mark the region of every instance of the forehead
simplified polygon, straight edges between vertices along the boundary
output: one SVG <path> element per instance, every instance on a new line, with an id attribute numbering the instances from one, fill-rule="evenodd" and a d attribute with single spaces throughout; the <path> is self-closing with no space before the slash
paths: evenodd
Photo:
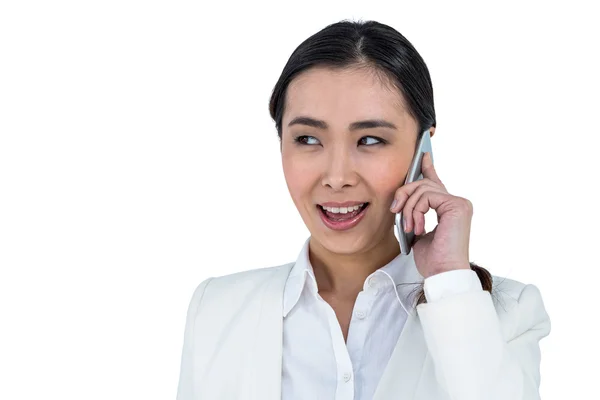
<path id="1" fill-rule="evenodd" d="M 284 127 L 293 116 L 303 115 L 330 121 L 352 121 L 363 118 L 383 118 L 392 119 L 397 122 L 406 117 L 406 111 L 402 94 L 384 75 L 365 68 L 344 70 L 318 67 L 307 70 L 295 77 L 288 87 L 286 96 L 285 113 L 283 117 Z"/>

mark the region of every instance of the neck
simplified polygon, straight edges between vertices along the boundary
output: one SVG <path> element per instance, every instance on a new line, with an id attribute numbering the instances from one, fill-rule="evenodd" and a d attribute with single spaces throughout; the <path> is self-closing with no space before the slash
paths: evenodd
<path id="1" fill-rule="evenodd" d="M 340 254 L 331 252 L 311 237 L 309 244 L 309 258 L 313 268 L 318 287 L 320 293 L 326 293 L 332 295 L 339 299 L 354 300 L 363 288 L 364 282 L 370 274 L 387 264 L 400 253 L 399 243 L 391 230 L 384 238 L 373 246 L 360 252 L 351 254 Z"/>

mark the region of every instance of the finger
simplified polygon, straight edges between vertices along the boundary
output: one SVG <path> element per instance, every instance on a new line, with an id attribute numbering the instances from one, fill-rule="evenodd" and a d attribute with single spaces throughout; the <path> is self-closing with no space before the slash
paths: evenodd
<path id="1" fill-rule="evenodd" d="M 425 225 L 425 214 L 420 213 L 420 217 L 418 219 L 414 211 L 413 216 L 414 221 L 415 219 L 415 228 L 414 230 L 415 236 L 422 236 L 426 234 Z"/>
<path id="2" fill-rule="evenodd" d="M 418 235 L 423 235 L 426 233 L 425 228 L 425 216 L 427 212 L 428 211 L 424 212 L 417 211 L 416 208 L 414 212 L 413 210 L 413 218 L 415 222 L 415 235 L 420 236 Z"/>
<path id="3" fill-rule="evenodd" d="M 430 209 L 429 196 L 435 193 L 430 191 L 429 191 L 422 194 L 419 199 L 417 203 L 416 203 L 412 212 L 412 215 L 414 223 L 414 231 L 415 235 L 419 235 L 424 230 L 425 222 L 425 215 Z"/>
<path id="4" fill-rule="evenodd" d="M 401 206 L 404 222 L 404 232 L 411 232 L 414 228 L 414 217 L 413 212 L 414 206 L 422 195 L 424 191 L 432 188 L 426 188 L 426 184 L 423 184 L 415 189 Z"/>
<path id="5" fill-rule="evenodd" d="M 426 152 L 423 157 L 421 166 L 421 170 L 424 178 L 428 178 L 437 183 L 443 186 L 443 184 L 438 176 L 436 171 L 434 167 L 430 152 Z"/>
<path id="6" fill-rule="evenodd" d="M 425 219 L 425 214 L 427 213 L 422 213 L 418 211 L 415 209 L 413 212 L 414 230 L 414 234 L 417 236 L 421 235 L 424 231 Z"/>
<path id="7" fill-rule="evenodd" d="M 412 209 L 423 192 L 427 190 L 436 190 L 433 186 L 433 182 L 422 180 L 418 186 L 414 185 L 407 188 L 406 185 L 398 189 L 397 192 L 398 204 L 391 209 L 395 212 L 400 212 L 402 209 L 404 232 L 410 232 L 413 226 L 412 215 Z"/>
<path id="8" fill-rule="evenodd" d="M 394 195 L 395 205 L 393 202 L 391 208 L 390 206 L 390 211 L 396 213 L 400 212 L 406 202 L 418 189 L 422 187 L 426 187 L 437 188 L 442 191 L 445 191 L 445 188 L 430 180 L 425 178 L 423 179 L 406 184 L 397 189 Z"/>
<path id="9" fill-rule="evenodd" d="M 442 195 L 447 194 L 445 191 L 437 186 L 430 184 L 423 184 L 414 191 L 406 201 L 402 209 L 405 222 L 405 231 L 410 232 L 414 226 L 414 220 L 424 219 L 424 214 L 428 212 L 429 208 L 429 201 L 420 202 L 423 196 L 431 196 L 433 193 Z M 417 204 L 419 208 L 416 209 Z M 420 212 L 422 216 L 417 213 Z M 416 210 L 417 214 L 414 214 Z"/>
<path id="10" fill-rule="evenodd" d="M 440 222 L 440 218 L 445 212 L 449 210 L 452 205 L 456 206 L 457 202 L 456 197 L 445 192 L 433 191 L 427 191 L 420 195 L 419 199 L 410 213 L 411 213 L 413 219 L 421 221 L 422 228 L 424 228 L 425 219 L 424 216 L 430 209 L 434 209 L 436 213 L 438 223 Z M 469 213 L 467 202 L 459 202 L 458 204 L 465 204 L 464 209 Z M 406 231 L 410 233 L 410 229 Z"/>

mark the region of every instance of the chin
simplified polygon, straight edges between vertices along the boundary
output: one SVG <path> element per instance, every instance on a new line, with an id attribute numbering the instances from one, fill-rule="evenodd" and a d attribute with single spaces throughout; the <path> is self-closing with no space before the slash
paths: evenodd
<path id="1" fill-rule="evenodd" d="M 358 235 L 334 233 L 328 235 L 321 233 L 312 235 L 312 239 L 325 249 L 332 253 L 338 254 L 349 255 L 354 254 L 363 250 L 367 247 L 369 241 L 365 240 L 365 235 Z"/>

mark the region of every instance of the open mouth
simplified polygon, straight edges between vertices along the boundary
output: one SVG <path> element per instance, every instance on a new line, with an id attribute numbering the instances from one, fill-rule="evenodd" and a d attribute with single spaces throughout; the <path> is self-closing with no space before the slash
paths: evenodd
<path id="1" fill-rule="evenodd" d="M 332 222 L 340 222 L 349 221 L 354 219 L 358 216 L 364 213 L 370 204 L 370 203 L 366 202 L 358 209 L 350 212 L 344 213 L 333 213 L 326 210 L 321 206 L 317 205 L 318 208 L 323 216 Z"/>

